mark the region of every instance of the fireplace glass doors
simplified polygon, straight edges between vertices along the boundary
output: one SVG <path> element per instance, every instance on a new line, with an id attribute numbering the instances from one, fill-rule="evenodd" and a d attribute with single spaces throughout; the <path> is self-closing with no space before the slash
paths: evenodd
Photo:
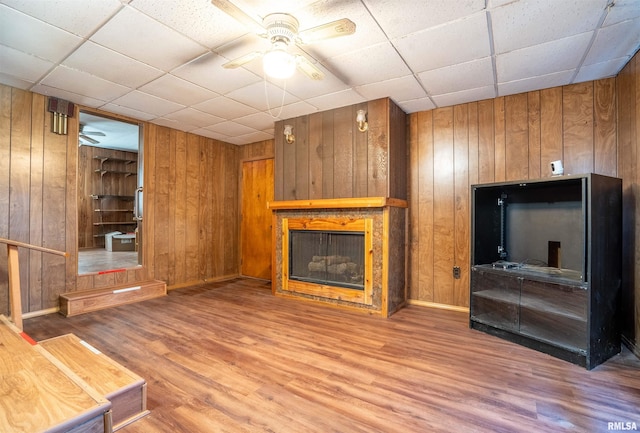
<path id="1" fill-rule="evenodd" d="M 294 280 L 334 286 L 360 290 L 364 290 L 364 263 L 365 239 L 364 232 L 334 231 L 304 230 L 290 230 L 289 235 L 289 279 Z"/>

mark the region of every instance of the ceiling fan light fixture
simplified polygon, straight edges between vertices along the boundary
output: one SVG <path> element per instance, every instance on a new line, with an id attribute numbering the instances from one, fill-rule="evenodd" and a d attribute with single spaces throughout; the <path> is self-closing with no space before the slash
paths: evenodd
<path id="1" fill-rule="evenodd" d="M 274 44 L 274 47 L 263 56 L 263 70 L 270 77 L 278 79 L 285 79 L 289 78 L 294 74 L 296 67 L 296 61 L 295 56 L 287 52 L 285 48 Z"/>

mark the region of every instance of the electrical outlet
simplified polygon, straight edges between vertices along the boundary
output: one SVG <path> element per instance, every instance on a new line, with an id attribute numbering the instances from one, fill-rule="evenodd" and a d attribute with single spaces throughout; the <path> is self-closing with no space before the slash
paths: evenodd
<path id="1" fill-rule="evenodd" d="M 461 270 L 459 266 L 454 266 L 453 269 L 453 277 L 456 279 L 460 279 L 461 277 Z"/>

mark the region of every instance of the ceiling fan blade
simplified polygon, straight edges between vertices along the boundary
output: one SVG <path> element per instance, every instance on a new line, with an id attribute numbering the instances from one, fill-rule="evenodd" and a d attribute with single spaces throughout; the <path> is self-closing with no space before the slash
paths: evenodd
<path id="1" fill-rule="evenodd" d="M 80 134 L 79 137 L 84 140 L 92 144 L 98 144 L 99 142 L 99 141 L 87 136 L 83 134 Z"/>
<path id="2" fill-rule="evenodd" d="M 211 0 L 211 3 L 216 7 L 230 16 L 256 33 L 260 35 L 266 34 L 265 28 L 261 24 L 257 17 L 254 18 L 238 7 L 229 0 Z"/>
<path id="3" fill-rule="evenodd" d="M 86 124 L 84 123 L 80 123 L 79 125 L 79 129 L 80 135 L 88 135 L 101 136 L 105 136 L 105 133 L 98 131 L 85 131 Z"/>
<path id="4" fill-rule="evenodd" d="M 301 55 L 296 55 L 296 65 L 299 70 L 310 78 L 314 80 L 322 80 L 324 77 L 324 73 L 313 64 L 305 57 Z"/>
<path id="5" fill-rule="evenodd" d="M 222 65 L 225 68 L 229 69 L 233 69 L 239 67 L 252 61 L 264 55 L 264 52 L 256 51 L 245 55 L 230 61 Z"/>
<path id="6" fill-rule="evenodd" d="M 356 32 L 356 24 L 347 18 L 342 19 L 317 26 L 303 31 L 298 34 L 299 43 L 308 44 L 332 38 L 350 35 Z"/>

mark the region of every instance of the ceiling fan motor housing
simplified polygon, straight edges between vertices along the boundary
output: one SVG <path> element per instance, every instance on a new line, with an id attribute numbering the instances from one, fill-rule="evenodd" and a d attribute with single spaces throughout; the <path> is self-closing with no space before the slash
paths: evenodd
<path id="1" fill-rule="evenodd" d="M 299 24 L 296 18 L 288 14 L 282 13 L 274 13 L 266 16 L 263 21 L 264 26 L 267 31 L 267 37 L 272 43 L 279 42 L 283 42 L 287 44 L 294 40 L 298 32 Z"/>

